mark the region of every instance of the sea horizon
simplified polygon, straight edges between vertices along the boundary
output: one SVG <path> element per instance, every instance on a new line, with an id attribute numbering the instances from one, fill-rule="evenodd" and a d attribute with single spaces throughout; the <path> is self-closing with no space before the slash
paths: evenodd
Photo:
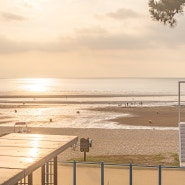
<path id="1" fill-rule="evenodd" d="M 19 95 L 29 94 L 36 95 L 47 95 L 45 94 L 54 95 L 66 95 L 67 93 L 72 95 L 76 93 L 76 95 L 80 95 L 80 93 L 85 94 L 100 94 L 129 95 L 164 95 L 162 94 L 169 95 L 173 95 L 177 94 L 178 81 L 185 81 L 185 78 L 149 78 L 122 77 L 118 78 L 0 78 L 0 95 L 3 95 L 4 92 L 7 95 L 17 95 L 19 92 Z"/>
<path id="2" fill-rule="evenodd" d="M 108 102 L 112 104 L 120 104 L 120 102 L 127 102 L 139 101 L 148 102 L 151 106 L 151 103 L 155 102 L 176 103 L 178 99 L 178 81 L 183 81 L 185 79 L 175 78 L 64 78 L 15 78 L 13 79 L 0 79 L 0 103 L 46 103 L 44 104 L 51 103 L 59 104 L 68 103 L 73 104 L 80 103 L 86 103 L 84 104 L 93 103 L 95 104 L 100 103 L 104 104 Z M 182 101 L 184 101 L 185 89 L 182 84 Z"/>

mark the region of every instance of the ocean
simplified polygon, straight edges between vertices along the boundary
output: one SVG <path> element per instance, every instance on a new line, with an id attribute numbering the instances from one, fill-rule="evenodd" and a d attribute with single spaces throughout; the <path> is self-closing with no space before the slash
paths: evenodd
<path id="1" fill-rule="evenodd" d="M 177 95 L 178 91 L 178 81 L 183 81 L 185 79 L 171 78 L 108 78 L 86 79 L 67 79 L 45 78 L 33 78 L 27 79 L 21 78 L 23 79 L 0 79 L 0 95 L 21 95 L 30 94 L 30 95 L 34 94 L 61 95 L 70 95 L 99 94 L 109 95 L 113 94 L 122 95 Z"/>
<path id="2" fill-rule="evenodd" d="M 122 78 L 72 79 L 65 79 L 37 78 L 27 79 L 0 79 L 0 126 L 14 126 L 15 121 L 22 121 L 27 122 L 30 127 L 51 127 L 88 128 L 103 128 L 110 129 L 133 128 L 137 127 L 130 127 L 118 124 L 109 120 L 119 117 L 128 116 L 127 114 L 110 112 L 98 112 L 90 110 L 91 108 L 111 106 L 125 106 L 129 104 L 133 106 L 154 106 L 177 105 L 178 97 L 178 81 L 185 81 L 185 79 L 169 78 Z M 185 84 L 182 84 L 181 91 L 182 96 L 181 99 L 183 104 L 185 97 Z M 148 129 L 148 127 L 144 127 L 143 128 Z"/>

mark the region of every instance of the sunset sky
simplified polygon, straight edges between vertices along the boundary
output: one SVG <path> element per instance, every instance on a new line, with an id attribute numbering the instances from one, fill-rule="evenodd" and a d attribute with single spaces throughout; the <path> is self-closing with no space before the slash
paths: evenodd
<path id="1" fill-rule="evenodd" d="M 151 19 L 147 0 L 62 0 L 0 0 L 0 78 L 50 77 L 60 77 L 64 78 L 73 77 L 172 77 L 185 77 L 185 15 L 176 15 L 177 24 L 173 29 Z"/>

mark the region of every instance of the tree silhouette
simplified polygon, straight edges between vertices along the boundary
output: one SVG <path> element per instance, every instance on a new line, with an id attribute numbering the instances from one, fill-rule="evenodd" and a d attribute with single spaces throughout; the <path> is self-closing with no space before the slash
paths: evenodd
<path id="1" fill-rule="evenodd" d="M 172 28 L 173 27 L 177 24 L 176 18 L 175 20 L 174 16 L 179 13 L 182 14 L 183 14 L 183 8 L 185 5 L 185 0 L 153 0 L 149 0 L 149 11 L 153 20 L 161 22 L 165 24 L 169 24 Z"/>

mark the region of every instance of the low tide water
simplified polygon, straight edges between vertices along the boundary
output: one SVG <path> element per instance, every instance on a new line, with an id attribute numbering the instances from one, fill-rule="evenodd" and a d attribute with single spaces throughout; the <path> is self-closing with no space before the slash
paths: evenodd
<path id="1" fill-rule="evenodd" d="M 127 102 L 131 106 L 143 106 L 164 106 L 177 105 L 178 97 L 178 81 L 181 81 L 185 79 L 151 79 L 120 78 L 116 79 L 0 79 L 0 84 L 2 88 L 0 90 L 0 124 L 3 126 L 13 126 L 16 121 L 26 121 L 30 126 L 45 127 L 51 127 L 90 128 L 105 128 L 109 129 L 134 128 L 142 128 L 133 126 L 119 125 L 114 122 L 110 122 L 109 120 L 119 117 L 128 116 L 127 114 L 110 112 L 98 112 L 90 110 L 91 108 L 111 106 L 126 106 Z M 182 83 L 182 104 L 183 102 L 185 89 Z M 153 129 L 150 127 L 141 127 L 145 129 Z M 163 130 L 167 128 L 159 128 Z"/>

